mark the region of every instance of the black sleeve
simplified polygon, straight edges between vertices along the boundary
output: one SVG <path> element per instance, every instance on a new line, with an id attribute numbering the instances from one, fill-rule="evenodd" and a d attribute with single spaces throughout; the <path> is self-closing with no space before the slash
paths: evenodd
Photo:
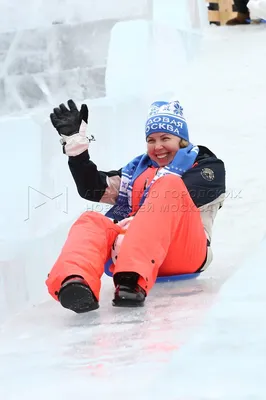
<path id="1" fill-rule="evenodd" d="M 184 174 L 182 178 L 187 188 L 194 203 L 198 208 L 213 201 L 218 198 L 221 194 L 225 193 L 225 169 L 223 161 L 213 157 L 200 161 L 198 164 Z"/>
<path id="2" fill-rule="evenodd" d="M 120 170 L 104 172 L 105 171 L 98 171 L 97 167 L 90 159 L 88 151 L 86 151 L 81 154 L 77 156 L 73 157 L 69 157 L 68 163 L 70 170 L 75 182 L 79 195 L 83 198 L 90 201 L 99 202 L 108 186 L 107 181 L 107 177 L 116 176 L 116 175 L 121 177 L 121 168 Z"/>

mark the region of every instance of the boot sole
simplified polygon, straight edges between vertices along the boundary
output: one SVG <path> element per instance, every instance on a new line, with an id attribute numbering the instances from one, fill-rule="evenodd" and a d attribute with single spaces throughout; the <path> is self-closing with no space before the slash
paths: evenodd
<path id="1" fill-rule="evenodd" d="M 133 300 L 123 299 L 112 300 L 112 305 L 115 307 L 131 307 L 129 308 L 143 307 L 144 305 L 144 301 L 142 302 L 137 302 Z"/>
<path id="2" fill-rule="evenodd" d="M 77 313 L 83 313 L 95 310 L 99 308 L 99 305 L 92 292 L 89 288 L 81 284 L 71 284 L 64 287 L 58 297 L 61 304 L 64 308 L 69 309 Z"/>

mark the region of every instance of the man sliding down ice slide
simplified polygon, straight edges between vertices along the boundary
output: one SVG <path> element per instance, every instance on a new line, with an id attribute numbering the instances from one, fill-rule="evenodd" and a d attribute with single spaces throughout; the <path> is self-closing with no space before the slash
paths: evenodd
<path id="1" fill-rule="evenodd" d="M 86 129 L 88 121 L 88 108 L 84 103 L 79 111 L 73 101 L 69 99 L 67 107 L 63 104 L 54 109 L 50 117 L 53 125 L 60 135 L 64 153 L 68 156 L 69 167 L 81 197 L 90 201 L 108 203 L 114 206 L 104 215 L 97 212 L 84 212 L 71 227 L 66 241 L 46 281 L 49 292 L 54 299 L 60 302 L 62 306 L 77 313 L 87 312 L 98 308 L 102 276 L 104 272 L 104 266 L 108 259 L 112 261 L 111 269 L 115 288 L 113 302 L 113 306 L 128 307 L 143 306 L 146 297 L 153 286 L 158 276 L 189 274 L 203 271 L 210 265 L 212 258 L 211 244 L 212 226 L 218 210 L 222 207 L 225 195 L 225 169 L 223 161 L 206 147 L 193 145 L 190 141 L 187 124 L 181 105 L 178 101 L 169 102 L 161 101 L 154 102 L 150 108 L 145 127 L 145 135 L 147 152 L 136 157 L 121 169 L 103 172 L 91 161 L 88 151 L 90 141 L 86 136 Z"/>

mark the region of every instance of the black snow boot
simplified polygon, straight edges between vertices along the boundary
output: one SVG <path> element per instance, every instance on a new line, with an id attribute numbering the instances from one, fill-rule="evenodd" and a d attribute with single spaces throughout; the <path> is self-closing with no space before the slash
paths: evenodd
<path id="1" fill-rule="evenodd" d="M 73 311 L 77 313 L 83 313 L 98 309 L 99 308 L 99 304 L 96 298 L 91 290 L 89 286 L 82 277 L 72 276 L 64 280 L 61 287 L 58 295 L 58 299 L 62 306 Z"/>
<path id="2" fill-rule="evenodd" d="M 132 272 L 121 272 L 123 273 L 118 273 L 114 275 L 114 279 L 115 289 L 114 298 L 112 302 L 113 306 L 120 307 L 140 307 L 144 305 L 146 294 L 145 290 L 141 288 L 138 284 L 139 274 Z"/>
<path id="3" fill-rule="evenodd" d="M 236 17 L 227 21 L 226 24 L 226 25 L 230 26 L 241 25 L 246 25 L 250 24 L 250 16 L 249 12 L 245 13 L 238 12 Z"/>

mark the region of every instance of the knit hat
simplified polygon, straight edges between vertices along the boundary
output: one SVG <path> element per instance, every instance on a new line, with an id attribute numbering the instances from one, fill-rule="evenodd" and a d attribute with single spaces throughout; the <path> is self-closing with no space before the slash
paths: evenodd
<path id="1" fill-rule="evenodd" d="M 163 101 L 157 101 L 152 104 L 149 111 L 148 118 L 145 126 L 146 132 L 146 138 L 153 133 L 159 132 L 171 134 L 179 137 L 188 141 L 189 141 L 189 137 L 187 124 L 185 119 L 183 115 L 183 109 L 178 101 L 167 102 Z"/>

